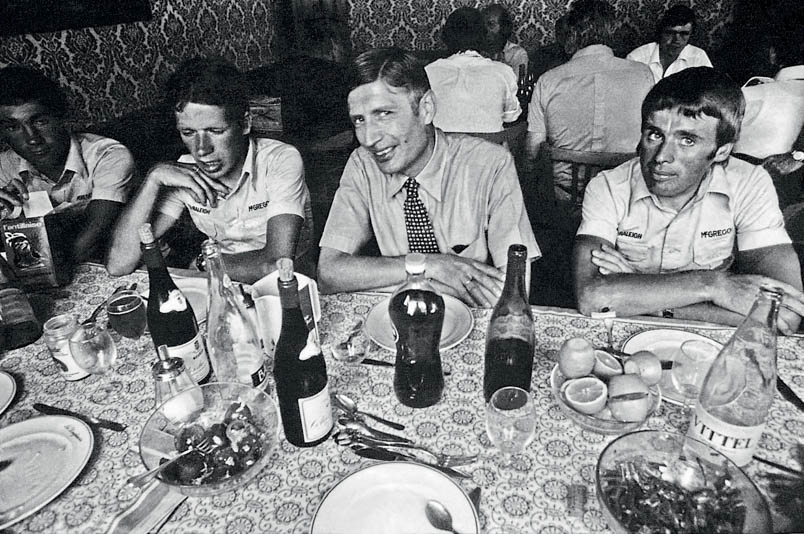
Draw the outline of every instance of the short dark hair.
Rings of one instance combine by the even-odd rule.
[[[0,69],[0,105],[8,106],[36,102],[48,109],[50,113],[60,118],[65,118],[69,112],[69,107],[66,95],[60,85],[45,76],[40,72],[32,68],[20,65],[13,65]]]
[[[406,89],[410,94],[414,111],[421,98],[431,87],[424,67],[424,63],[413,54],[398,47],[385,48],[372,49],[358,55],[352,63],[349,87],[350,91],[359,86],[372,83],[379,80],[392,87]]]
[[[500,30],[500,37],[503,42],[507,41],[513,33],[513,21],[507,9],[500,4],[491,4],[484,9],[482,13],[485,19],[492,17],[497,17],[499,22]]]
[[[576,0],[571,5],[567,15],[567,24],[568,28],[566,40],[564,44],[565,51],[569,56],[581,49],[596,44],[602,44],[608,46],[613,45],[613,38],[616,22],[616,13],[614,8],[607,2],[603,0]]]
[[[662,110],[675,109],[684,116],[696,118],[704,115],[718,119],[716,142],[718,147],[737,141],[745,108],[745,101],[740,87],[725,74],[709,67],[692,67],[663,78],[650,90],[642,105],[642,117],[643,129],[648,117],[653,113]]]
[[[677,4],[668,9],[660,20],[657,29],[657,34],[661,34],[664,29],[678,26],[682,26],[691,23],[693,32],[695,30],[696,18],[694,11],[686,5],[681,5]]]
[[[485,20],[482,14],[478,9],[470,7],[461,7],[452,12],[447,18],[441,33],[442,40],[446,45],[451,54],[467,50],[473,50],[486,53],[487,45]]]
[[[242,121],[244,115],[249,109],[248,85],[245,76],[232,64],[223,58],[211,57],[194,57],[181,63],[169,79],[165,88],[165,105],[179,113],[190,102],[221,107],[225,110],[226,117],[232,121]]]

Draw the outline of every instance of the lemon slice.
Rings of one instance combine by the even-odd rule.
[[[560,372],[567,378],[576,378],[588,375],[591,373],[595,365],[595,352],[593,346],[584,338],[577,337],[566,340],[559,349],[558,359]]]
[[[584,377],[568,380],[562,387],[567,404],[579,412],[590,415],[595,414],[603,410],[606,405],[607,393],[607,386],[603,381],[595,377]]]
[[[594,375],[604,380],[623,373],[623,369],[620,361],[606,351],[600,350],[595,350],[595,363],[593,371]]]
[[[611,377],[609,381],[608,392],[608,405],[614,419],[625,422],[640,422],[646,419],[652,403],[649,388],[637,374],[625,374]]]

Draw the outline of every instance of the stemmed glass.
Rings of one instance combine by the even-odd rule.
[[[100,322],[93,321],[80,325],[70,338],[69,343],[71,353],[78,366],[91,374],[104,375],[112,368],[117,358],[117,348],[108,330],[102,326]],[[107,385],[104,391],[109,395],[110,389]]]
[[[696,402],[706,375],[719,350],[716,345],[702,340],[688,340],[683,343],[675,356],[671,373],[671,377],[673,385],[677,391],[683,398],[683,412],[685,420],[689,420],[691,408]]]
[[[536,422],[535,406],[530,393],[519,387],[508,386],[499,389],[493,394],[486,408],[486,430],[491,441],[502,455],[502,466],[509,466],[513,454],[522,452],[535,436]]]
[[[147,323],[147,314],[145,305],[143,299],[136,291],[128,290],[124,290],[114,293],[108,300],[106,304],[106,309],[111,327],[122,336],[131,339],[137,339],[144,333]]]

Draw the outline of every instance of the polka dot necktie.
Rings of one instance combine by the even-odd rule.
[[[419,184],[412,178],[408,178],[405,184],[407,195],[403,206],[405,217],[405,222],[408,239],[409,252],[430,253],[438,253],[439,251],[432,224],[430,220],[425,207],[418,194],[418,190]]]

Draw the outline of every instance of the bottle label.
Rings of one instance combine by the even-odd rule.
[[[533,322],[531,318],[525,315],[520,315],[510,314],[497,317],[493,319],[489,326],[488,339],[502,338],[505,339],[519,339],[531,343],[534,335],[533,328]]]
[[[299,398],[298,403],[302,429],[305,442],[311,442],[319,439],[326,435],[333,426],[332,413],[330,402],[330,397],[327,383],[321,391],[311,397]]]
[[[765,424],[753,426],[744,426],[732,425],[717,418],[698,405],[696,409],[688,431],[688,436],[708,444],[732,460],[737,466],[744,466],[750,462],[754,451],[761,437]]]
[[[185,344],[167,348],[169,357],[177,357],[182,359],[191,378],[197,383],[204,379],[210,373],[209,360],[207,355],[206,348],[200,331],[195,337]]]
[[[183,311],[187,309],[187,302],[185,297],[180,290],[176,289],[170,291],[166,300],[159,305],[159,309],[161,313],[168,313],[172,312]]]
[[[51,356],[59,368],[64,378],[69,381],[76,381],[85,378],[90,374],[79,366],[75,361],[71,354],[69,346],[69,339],[65,338],[53,344],[48,343],[48,347],[50,351]]]
[[[316,329],[313,329],[308,332],[307,341],[305,346],[300,352],[299,356],[299,360],[303,361],[308,359],[321,353],[320,345]]]

